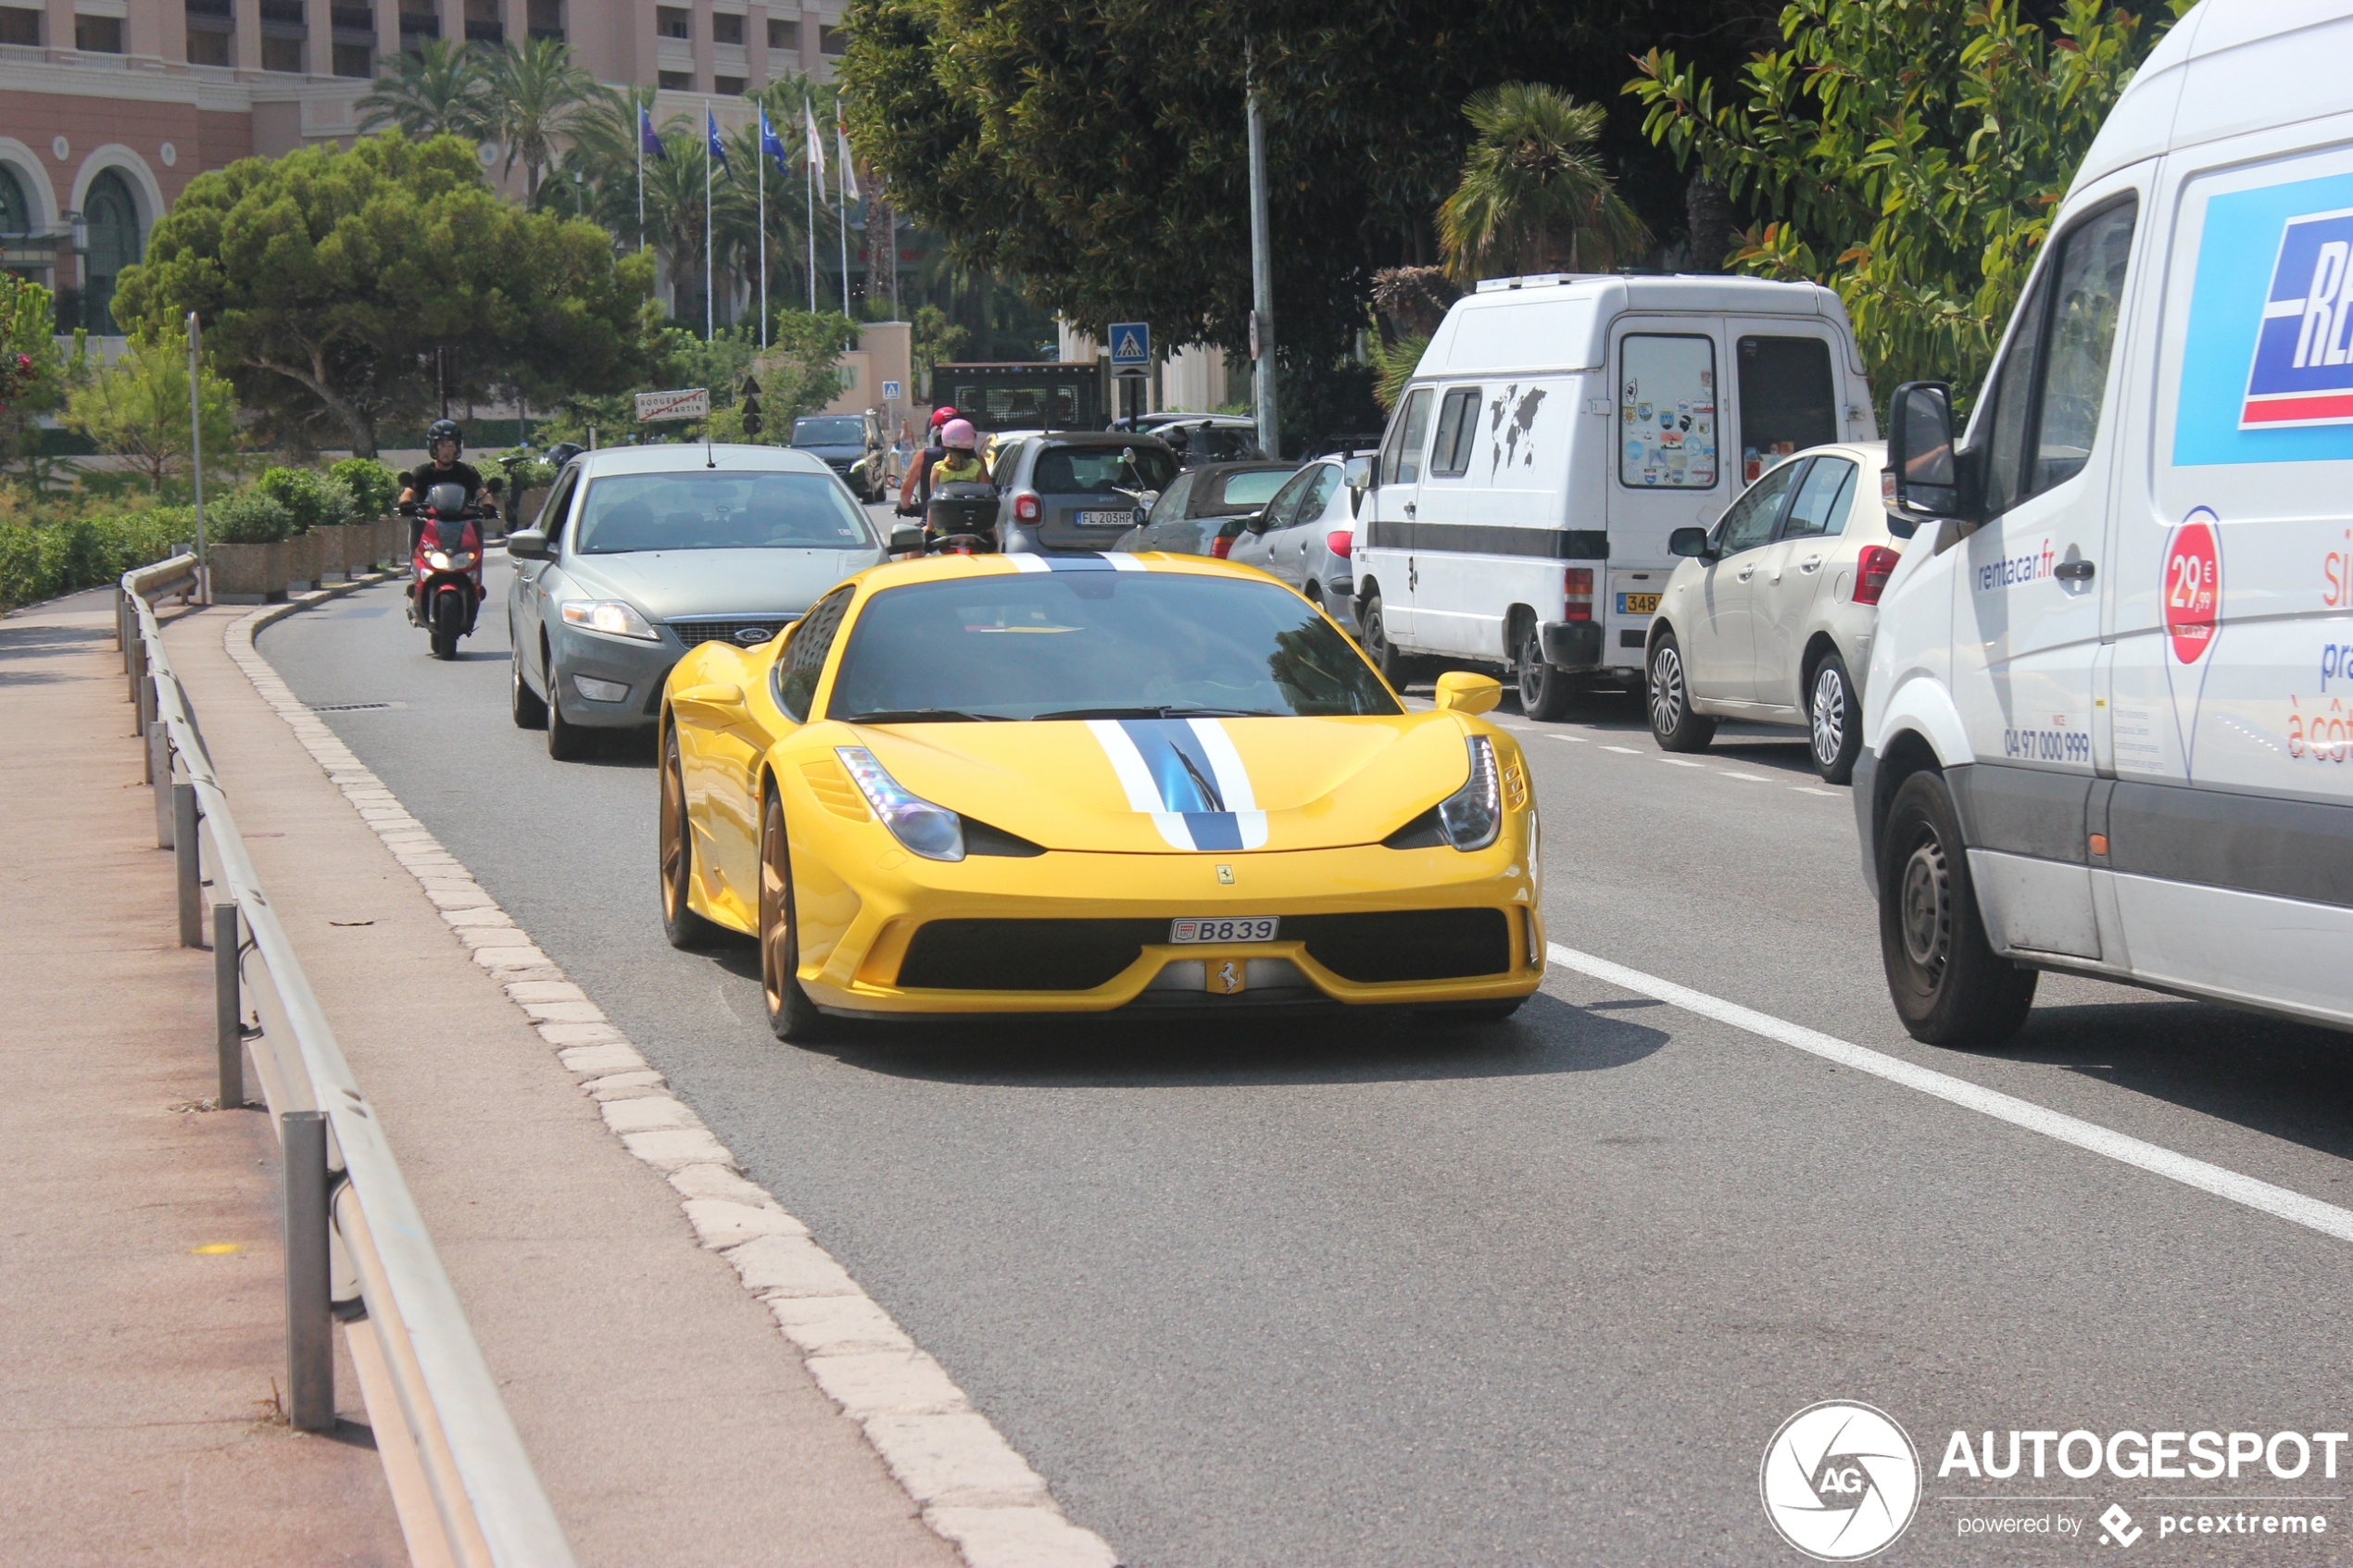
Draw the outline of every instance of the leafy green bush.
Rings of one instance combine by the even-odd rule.
[[[131,569],[164,558],[194,538],[194,513],[189,508],[168,507],[103,518],[75,518],[43,523],[0,521],[0,609],[33,602],[110,582]]]
[[[401,474],[372,458],[351,458],[334,463],[329,470],[330,477],[342,483],[352,495],[359,517],[371,520],[388,515],[401,489]]]
[[[254,489],[282,504],[291,519],[291,533],[300,535],[315,529],[347,524],[357,513],[353,491],[342,482],[314,470],[274,467],[264,470],[255,483]]]
[[[208,537],[215,544],[264,544],[284,540],[294,533],[294,518],[288,507],[256,485],[207,507]]]

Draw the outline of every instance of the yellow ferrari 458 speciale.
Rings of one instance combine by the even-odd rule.
[[[1357,649],[1312,603],[1265,574],[1207,558],[1142,554],[926,558],[881,565],[845,581],[767,645],[746,650],[714,639],[692,649],[669,675],[661,714],[661,899],[671,941],[698,947],[728,930],[758,938],[771,1023],[788,1041],[820,1034],[829,1017],[1264,1010],[1376,1003],[1500,1019],[1539,986],[1543,967],[1539,829],[1520,747],[1478,716],[1499,699],[1494,680],[1458,672],[1441,679],[1436,710],[1409,712]]]

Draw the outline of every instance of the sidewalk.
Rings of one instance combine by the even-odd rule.
[[[399,1564],[408,1559],[347,1359],[337,1370],[342,1426],[333,1435],[305,1436],[270,1415],[285,1376],[276,1143],[261,1112],[181,1110],[215,1090],[211,955],[178,947],[172,854],[159,850],[105,593],[86,593],[0,620],[0,972],[6,975],[0,1036],[0,1564]]]
[[[258,872],[391,1143],[543,1484],[583,1565],[806,1564],[811,1568],[957,1568],[959,1554],[926,1526],[854,1422],[818,1388],[770,1310],[746,1290],[727,1259],[699,1244],[675,1190],[609,1130],[605,1117],[488,969],[472,960],[435,905],[223,649],[223,631],[248,611],[230,607],[188,614],[166,636]]]

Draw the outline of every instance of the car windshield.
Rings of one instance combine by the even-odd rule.
[[[1173,456],[1156,445],[1139,445],[1129,449],[1117,446],[1049,447],[1038,455],[1031,486],[1042,495],[1094,494],[1116,489],[1158,491],[1164,488],[1176,470]],[[1133,468],[1123,458],[1123,450],[1134,451]]]
[[[857,416],[802,417],[794,421],[792,443],[795,446],[810,446],[862,445],[865,438],[863,419]]]
[[[1217,507],[1242,509],[1264,506],[1293,475],[1296,470],[1286,469],[1239,472],[1227,475],[1223,483]]]
[[[862,511],[831,474],[691,470],[648,474],[610,475],[591,480],[577,533],[579,553],[591,555],[661,550],[763,548],[870,549],[875,545]]]
[[[1402,709],[1352,644],[1296,595],[1271,583],[1188,573],[1090,569],[981,574],[884,589],[862,608],[840,659],[828,716],[848,721],[1100,719],[1202,716],[1338,716],[1395,714]]]

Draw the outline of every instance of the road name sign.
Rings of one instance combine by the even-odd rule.
[[[1109,330],[1110,361],[1114,367],[1148,367],[1151,361],[1151,340],[1149,324],[1142,322],[1113,323]]]
[[[640,422],[690,420],[707,418],[711,410],[708,388],[693,388],[635,394],[635,418]]]

